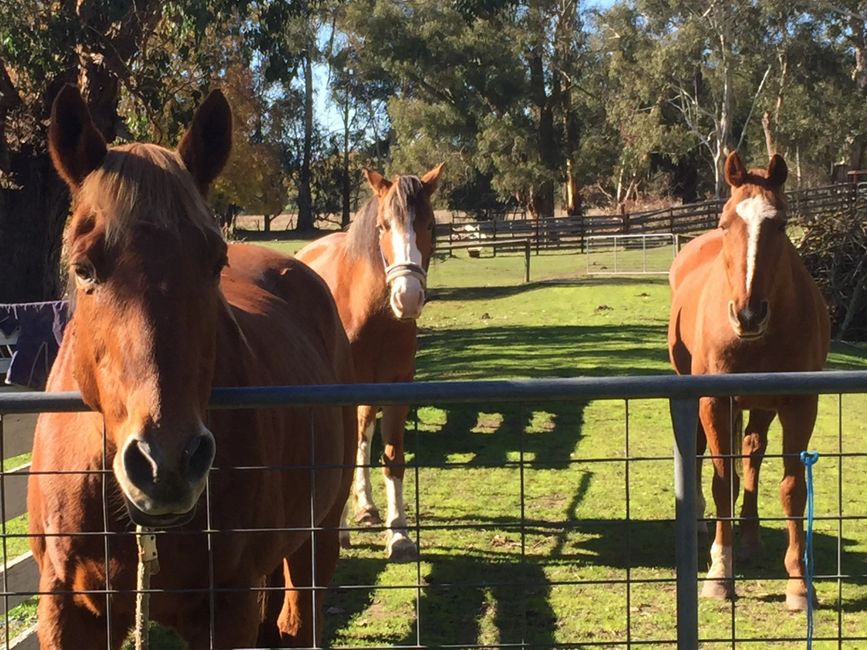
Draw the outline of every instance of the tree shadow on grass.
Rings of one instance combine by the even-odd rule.
[[[510,558],[499,562],[485,562],[481,565],[475,558],[458,556],[439,556],[431,559],[431,569],[426,578],[420,604],[421,635],[415,629],[397,644],[402,645],[414,644],[418,640],[425,646],[486,644],[495,647],[500,644],[519,644],[523,642],[538,647],[554,646],[557,617],[550,604],[550,588],[541,567]]]
[[[424,331],[420,334],[419,344],[417,380],[468,379],[489,379],[499,377],[567,377],[583,375],[606,376],[670,373],[665,327],[660,325],[614,325],[580,326],[491,327]]]
[[[579,594],[582,587],[569,581],[589,576],[594,580],[624,580],[627,570],[663,571],[655,577],[673,579],[676,565],[674,522],[664,520],[576,519],[575,508],[584,499],[593,476],[590,472],[583,473],[562,516],[546,517],[493,516],[481,517],[474,515],[447,517],[425,514],[422,523],[427,526],[478,526],[471,546],[463,547],[466,532],[435,538],[433,531],[422,531],[422,541],[436,539],[430,546],[421,545],[423,568],[420,596],[421,643],[430,646],[514,643],[522,639],[541,648],[553,644],[563,613],[562,589]],[[351,625],[352,620],[374,606],[376,582],[387,567],[386,559],[346,558],[339,565],[337,583],[364,587],[332,594],[328,602],[338,610],[329,615],[328,627],[332,632]],[[765,552],[750,563],[735,563],[737,581],[768,580],[779,585],[778,593],[756,596],[756,601],[781,602],[785,588],[784,554],[788,535],[783,527],[762,528]],[[837,537],[818,532],[813,535],[817,573],[833,573],[836,566]],[[867,569],[867,555],[853,550],[858,541],[843,537],[845,573],[854,577],[843,582],[863,584]],[[413,622],[411,632],[389,631],[378,626],[362,639],[369,643],[412,645],[418,640],[417,622]],[[845,612],[862,611],[867,597],[844,601],[842,607]],[[708,560],[707,546],[699,546],[699,579],[703,576]],[[404,588],[415,591],[414,577]],[[522,557],[522,534],[525,552]]]
[[[550,279],[523,284],[488,287],[484,286],[472,287],[435,287],[428,289],[427,302],[441,300],[467,301],[480,300],[490,300],[518,295],[553,285],[560,286],[645,286],[649,284],[662,285],[668,285],[668,278],[626,277],[616,278]]]
[[[509,461],[517,461],[523,457],[527,465],[558,469],[566,468],[581,436],[585,401],[577,402],[555,402],[542,404],[536,409],[510,403],[487,403],[479,406],[447,405],[440,407],[445,414],[445,423],[437,432],[421,431],[413,433],[412,418],[408,425],[407,444],[415,452],[414,461],[420,468],[434,468],[449,464],[479,467],[502,467]],[[461,463],[450,459],[454,454],[470,456],[470,460]]]

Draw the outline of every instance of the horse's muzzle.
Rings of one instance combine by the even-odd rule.
[[[761,338],[766,333],[770,318],[770,308],[767,300],[762,300],[757,310],[751,308],[749,305],[737,311],[734,301],[729,301],[728,310],[728,319],[736,335],[741,339],[749,340]]]
[[[196,503],[204,490],[207,478],[215,453],[215,443],[211,433],[204,428],[189,437],[181,447],[163,445],[138,435],[130,436],[115,458],[114,471],[125,497],[130,516],[136,524],[153,527],[177,526],[188,522],[194,516]],[[167,451],[166,447],[173,449],[174,453]]]
[[[397,263],[386,267],[386,281],[390,291],[390,305],[395,316],[401,320],[416,320],[421,314],[424,304],[427,273],[420,265],[412,263]]]
[[[196,513],[196,505],[189,512],[178,514],[154,515],[149,515],[141,510],[127,498],[123,498],[130,518],[136,525],[145,527],[162,529],[182,526],[190,522],[194,517]]]

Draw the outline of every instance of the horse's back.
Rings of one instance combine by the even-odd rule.
[[[302,262],[267,248],[248,244],[232,244],[228,250],[229,264],[223,275],[221,286],[228,302],[235,310],[240,321],[246,321],[246,327],[288,329],[288,337],[311,342],[321,353],[327,356],[334,370],[334,375],[329,381],[346,382],[353,380],[348,343],[330,291],[319,275]]]
[[[347,232],[335,232],[315,240],[308,244],[296,253],[296,258],[302,261],[323,277],[328,284],[329,269],[336,267],[336,260],[345,254],[345,247],[347,240]]]

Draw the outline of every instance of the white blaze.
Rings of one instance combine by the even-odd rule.
[[[417,245],[415,231],[413,224],[415,215],[410,207],[410,212],[407,225],[402,224],[391,229],[393,259],[389,261],[392,265],[404,263],[411,263],[422,266],[422,255]],[[396,311],[401,311],[400,305],[408,305],[404,300],[396,300],[397,295],[403,298],[407,296],[421,296],[424,288],[418,278],[412,275],[404,275],[394,279],[391,284],[392,304]]]
[[[747,225],[748,235],[746,267],[746,293],[750,293],[758,250],[758,243],[761,225],[764,220],[775,217],[778,210],[766,200],[764,196],[758,195],[742,201],[735,208],[736,212]]]
[[[402,224],[398,227],[392,227],[391,231],[392,239],[392,245],[394,258],[390,264],[403,263],[412,263],[422,265],[422,256],[416,244],[415,230],[413,226],[414,218],[414,213],[409,207],[410,215],[407,225]]]

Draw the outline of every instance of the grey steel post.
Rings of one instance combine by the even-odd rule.
[[[677,585],[677,637],[679,650],[696,650],[698,646],[697,576],[698,572],[697,547],[696,498],[696,467],[697,447],[696,440],[698,420],[698,400],[694,398],[678,398],[670,400],[670,410],[675,436],[674,459],[674,481],[676,504],[675,540]]]

